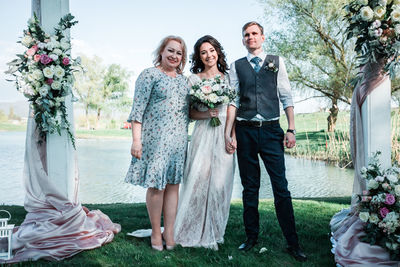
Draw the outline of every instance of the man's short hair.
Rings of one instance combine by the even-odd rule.
[[[258,22],[253,21],[246,23],[242,28],[242,34],[244,33],[247,28],[254,25],[258,26],[261,32],[261,34],[264,34],[263,28]]]

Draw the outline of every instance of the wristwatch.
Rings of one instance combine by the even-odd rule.
[[[287,129],[287,132],[292,133],[294,135],[296,135],[296,130],[294,129]]]

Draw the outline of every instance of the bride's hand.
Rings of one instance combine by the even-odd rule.
[[[142,155],[142,145],[141,141],[134,141],[132,142],[131,151],[131,155],[136,158],[139,159],[141,159]]]
[[[217,117],[218,117],[218,109],[210,109],[209,108],[208,113],[210,117],[210,118]]]
[[[236,140],[236,139],[234,136],[233,138],[229,136],[225,136],[225,148],[227,153],[229,154],[233,154],[235,151],[237,147]]]

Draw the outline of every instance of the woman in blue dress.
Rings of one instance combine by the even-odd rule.
[[[133,106],[128,121],[132,123],[132,135],[133,139],[131,148],[132,160],[125,181],[137,185],[147,188],[146,199],[146,204],[152,228],[151,243],[153,249],[161,251],[163,247],[162,239],[166,241],[167,249],[172,249],[175,244],[174,237],[174,226],[178,201],[179,184],[182,180],[187,146],[187,132],[189,107],[188,102],[189,87],[186,79],[182,74],[186,59],[186,47],[184,42],[180,37],[170,36],[163,39],[155,52],[154,67],[146,69],[140,74],[136,82]],[[164,218],[164,233],[161,235],[161,217],[162,213]]]

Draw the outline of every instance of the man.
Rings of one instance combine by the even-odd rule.
[[[300,248],[296,231],[291,197],[287,187],[287,182],[285,174],[284,147],[291,148],[296,144],[293,104],[287,72],[283,61],[279,56],[267,55],[262,51],[262,45],[265,39],[262,26],[256,22],[249,22],[242,27],[243,43],[248,51],[247,57],[241,58],[233,63],[229,74],[231,82],[231,86],[237,90],[238,96],[236,103],[237,115],[235,124],[236,135],[225,135],[227,153],[231,153],[236,147],[237,141],[237,152],[240,174],[243,187],[244,222],[247,239],[244,243],[240,245],[239,250],[247,251],[254,247],[257,242],[259,231],[259,220],[258,205],[260,182],[259,154],[263,161],[271,180],[274,196],[275,209],[280,226],[288,244],[287,250],[296,260],[303,261],[307,259]],[[280,111],[278,102],[282,103],[288,122],[288,128],[285,135],[279,124]],[[228,116],[229,124],[235,120]]]

